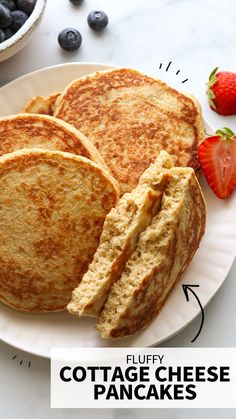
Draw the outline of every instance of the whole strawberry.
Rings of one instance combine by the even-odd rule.
[[[217,130],[214,135],[205,139],[200,145],[198,151],[198,155],[203,172],[209,185],[217,196],[222,199],[229,197],[236,186],[236,136],[233,131],[226,127],[221,130]]]
[[[236,114],[236,74],[232,72],[225,72],[227,71],[217,73],[218,67],[212,71],[209,77],[208,86],[207,91],[209,104],[212,109],[219,114],[224,116]]]

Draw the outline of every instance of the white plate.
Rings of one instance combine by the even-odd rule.
[[[33,315],[23,314],[15,311],[0,303],[0,338],[7,343],[24,350],[41,356],[50,357],[50,347],[110,346],[119,346],[142,347],[156,345],[177,333],[196,317],[199,312],[199,307],[194,297],[187,303],[180,284],[199,284],[198,293],[200,300],[204,306],[208,303],[222,284],[226,277],[234,260],[236,249],[236,219],[235,215],[236,203],[236,196],[235,192],[229,200],[223,201],[216,198],[206,184],[202,182],[203,189],[208,208],[206,233],[201,243],[200,248],[182,279],[176,286],[156,320],[148,327],[134,336],[117,342],[101,340],[94,327],[96,322],[92,319],[78,319],[65,312],[54,314]],[[29,99],[36,95],[47,95],[56,91],[60,91],[73,79],[95,71],[108,69],[112,67],[100,64],[73,63],[43,69],[20,78],[8,84],[0,89],[0,115],[5,115],[18,113]],[[208,130],[211,128],[206,124]]]

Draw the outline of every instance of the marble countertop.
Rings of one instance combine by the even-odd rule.
[[[0,85],[27,73],[43,67],[66,62],[97,62],[134,67],[160,77],[175,87],[196,94],[202,106],[205,117],[216,129],[226,125],[236,130],[236,117],[221,118],[209,109],[205,95],[205,85],[210,71],[218,65],[221,69],[236,71],[236,56],[235,52],[236,38],[235,22],[236,10],[235,0],[167,0],[87,0],[77,9],[67,0],[49,0],[40,26],[34,34],[30,43],[17,55],[0,64]],[[144,410],[101,410],[97,411],[61,410],[49,410],[49,361],[23,353],[1,342],[0,347],[0,415],[11,419],[76,418],[80,417],[91,418],[96,414],[96,418],[143,418]],[[205,310],[205,322],[203,331],[193,346],[199,347],[236,346],[236,264],[235,262],[225,283]],[[235,418],[235,410],[184,410],[150,410],[144,411],[147,418],[179,419],[196,418],[212,418],[216,419]],[[60,49],[57,42],[58,31],[69,26],[76,27],[81,31],[83,38],[82,46],[77,52],[69,53]],[[96,34],[89,29],[86,21],[88,13],[95,9],[101,9],[107,12],[110,19],[109,26],[103,34]],[[189,346],[193,333],[198,327],[199,319],[195,319],[188,327],[175,337],[166,342],[163,346]],[[166,67],[171,60],[170,70],[166,73]],[[159,71],[159,63],[163,63],[162,67]],[[31,368],[26,367],[30,360]],[[180,74],[175,75],[180,68]],[[187,77],[188,81],[182,84]],[[19,360],[23,361],[20,366]]]

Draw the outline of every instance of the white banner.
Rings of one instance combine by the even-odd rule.
[[[125,348],[54,348],[51,352],[51,408],[57,408],[236,408],[236,348]]]

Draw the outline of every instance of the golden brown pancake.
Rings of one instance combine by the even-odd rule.
[[[0,156],[22,148],[34,148],[34,147],[68,152],[86,157],[102,165],[107,169],[103,160],[94,146],[85,136],[72,126],[62,121],[51,116],[32,114],[18,114],[6,117],[0,119]]]
[[[0,157],[0,229],[1,233],[0,248],[0,301],[18,310],[29,312],[47,312],[64,310],[71,299],[71,292],[80,281],[90,262],[97,248],[105,217],[112,207],[116,204],[118,196],[118,190],[116,181],[98,165],[83,157],[57,151],[51,151],[36,149],[24,149]]]
[[[56,101],[60,95],[60,93],[54,93],[47,97],[41,96],[36,96],[29,100],[28,102],[23,109],[22,112],[29,113],[38,114],[53,115],[55,109],[55,105]]]
[[[161,81],[147,76],[137,71],[123,68],[104,72],[99,72],[81,78],[72,82],[57,100],[54,115],[72,124],[88,137],[99,151],[113,175],[120,183],[122,192],[130,191],[137,185],[139,177],[154,160],[160,151],[164,149],[170,154],[177,166],[191,166],[196,172],[199,168],[197,153],[198,145],[202,139],[203,135],[201,112],[195,100],[171,88]]]

